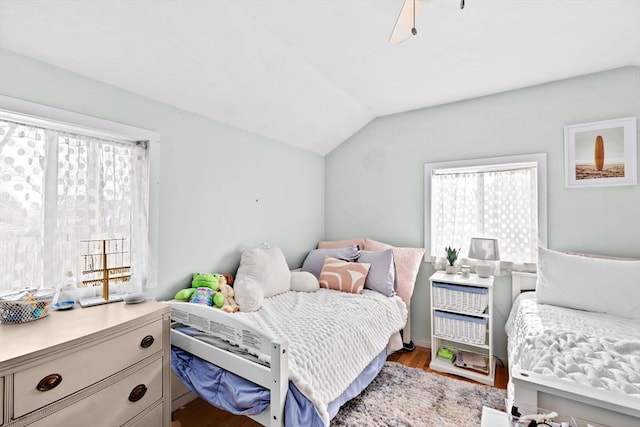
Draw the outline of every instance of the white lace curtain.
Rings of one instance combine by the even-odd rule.
[[[0,120],[0,291],[28,287],[55,287],[67,271],[72,271],[77,278],[81,278],[81,241],[92,239],[126,238],[130,246],[130,261],[139,283],[143,283],[149,273],[148,220],[148,178],[146,143],[121,142]]]
[[[459,259],[467,258],[471,237],[489,237],[498,239],[500,255],[503,266],[519,268],[525,263],[535,263],[537,258],[538,235],[537,202],[537,167],[510,167],[503,170],[473,171],[439,171],[431,175],[431,256],[438,268],[445,264],[445,247],[450,246],[461,249]],[[495,263],[496,273],[501,263]]]

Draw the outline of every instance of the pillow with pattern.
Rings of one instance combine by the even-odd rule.
[[[321,288],[326,288],[346,292],[360,294],[363,290],[366,278],[370,268],[370,264],[366,263],[357,263],[345,261],[330,257],[325,257],[324,263],[319,278],[319,284]]]
[[[311,273],[318,278],[319,278],[323,265],[326,256],[347,261],[356,261],[360,255],[360,251],[356,245],[351,245],[349,246],[334,248],[316,249],[309,252],[303,263],[301,270]]]

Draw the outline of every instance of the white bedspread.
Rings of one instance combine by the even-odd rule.
[[[508,343],[509,361],[511,367],[516,367],[546,375],[552,375],[596,388],[620,392],[640,398],[640,321],[604,314],[564,308],[536,303],[535,293],[524,293],[517,299],[505,326],[509,339]]]
[[[371,361],[385,348],[392,334],[401,329],[406,324],[407,308],[399,297],[387,297],[375,291],[366,290],[359,295],[324,289],[313,293],[289,292],[266,299],[260,311],[235,314],[272,337],[285,337],[289,342],[289,361],[290,379],[305,396],[314,404],[325,423],[329,425],[328,404],[339,396]]]

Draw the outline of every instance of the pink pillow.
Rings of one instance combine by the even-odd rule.
[[[324,264],[319,279],[319,284],[321,288],[326,288],[346,292],[359,294],[362,293],[367,275],[371,264],[363,263],[355,263],[341,260],[329,257],[325,257]]]
[[[425,250],[420,248],[394,247],[390,245],[372,240],[366,238],[364,248],[367,251],[382,251],[392,249],[396,268],[398,289],[397,294],[405,303],[409,308],[411,298],[414,288],[416,279]]]
[[[365,242],[365,238],[355,238],[355,239],[335,241],[322,241],[318,243],[317,248],[320,249],[331,249],[338,248],[346,246],[357,245],[360,250],[364,250]]]

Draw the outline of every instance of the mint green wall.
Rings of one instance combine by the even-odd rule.
[[[327,240],[364,236],[401,246],[423,247],[424,226],[423,163],[542,152],[548,154],[548,247],[557,250],[572,250],[640,257],[640,186],[566,189],[564,185],[564,125],[640,115],[640,67],[628,67],[479,98],[380,118],[379,117],[325,157],[325,231]],[[412,303],[412,338],[424,342],[430,338],[428,277],[434,272],[429,263],[422,265]],[[503,326],[510,307],[510,277],[499,277],[496,282],[495,341],[498,357],[506,357],[506,339]]]
[[[161,150],[159,217],[159,254],[157,299],[167,299],[188,282],[190,273],[198,271],[236,272],[242,249],[266,242],[283,249],[290,267],[299,267],[307,252],[323,237],[324,215],[324,161],[322,156],[222,124],[87,78],[4,50],[0,50],[0,94],[161,132]]]
[[[158,299],[167,298],[188,281],[188,275],[195,271],[235,271],[242,249],[267,241],[282,248],[291,267],[298,267],[311,247],[319,240],[365,236],[400,246],[423,247],[423,164],[429,162],[540,152],[548,153],[548,183],[549,247],[558,250],[577,250],[640,257],[640,186],[582,189],[564,189],[563,125],[640,115],[640,68],[630,67],[377,119],[325,157],[258,136],[7,51],[0,49],[0,94],[157,131],[161,133],[161,165],[160,170]],[[412,333],[415,341],[429,341],[428,294],[427,278],[433,271],[429,264],[422,264],[412,306]],[[502,276],[496,281],[496,344],[499,357],[506,356],[506,339],[502,331],[510,305],[510,279]]]

